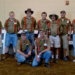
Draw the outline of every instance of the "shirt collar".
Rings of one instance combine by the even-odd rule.
[[[56,20],[54,23],[51,21],[52,24],[56,24],[57,22]]]
[[[15,21],[15,18],[12,20]],[[11,22],[10,18],[9,19]]]
[[[64,21],[67,19],[65,16]],[[62,21],[61,17],[60,20]]]
[[[21,38],[21,40],[24,44],[26,40],[23,40]]]
[[[27,17],[26,15],[26,19],[30,19]],[[32,17],[31,15],[30,20]]]
[[[44,39],[45,41],[45,35],[44,37],[43,41]],[[38,39],[42,40],[41,38]]]
[[[43,22],[44,22],[42,19],[40,20]],[[47,22],[47,19],[44,21]]]

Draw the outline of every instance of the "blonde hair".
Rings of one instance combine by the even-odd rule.
[[[13,13],[14,15],[16,14],[12,11],[10,12],[9,13],[10,16],[10,13]]]

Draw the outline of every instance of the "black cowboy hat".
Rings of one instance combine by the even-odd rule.
[[[27,11],[31,12],[33,14],[34,13],[29,7],[25,12],[27,15]]]
[[[56,21],[59,17],[59,16],[55,14],[50,14],[49,17],[51,20],[53,15],[56,17]]]

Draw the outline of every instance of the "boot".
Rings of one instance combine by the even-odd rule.
[[[13,56],[16,61],[17,59],[18,58],[14,55],[17,53],[14,53]]]
[[[54,62],[54,58],[51,58],[50,63],[53,63]]]
[[[45,63],[45,67],[50,68],[52,68],[47,64],[49,63]]]
[[[21,62],[17,62],[18,65],[21,65]]]
[[[55,59],[55,63],[58,64],[58,59]]]
[[[3,57],[2,58],[3,60],[7,58],[8,57],[8,53],[5,53]]]

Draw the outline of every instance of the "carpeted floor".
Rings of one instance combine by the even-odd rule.
[[[0,75],[75,75],[75,63],[71,61],[65,62],[63,60],[59,60],[59,63],[57,64],[53,63],[49,63],[49,65],[52,67],[49,69],[45,67],[44,66],[44,60],[43,63],[41,66],[36,67],[32,67],[32,66],[27,64],[23,64],[19,66],[18,64],[17,66],[17,61],[11,56],[10,55],[7,59],[0,61]]]

